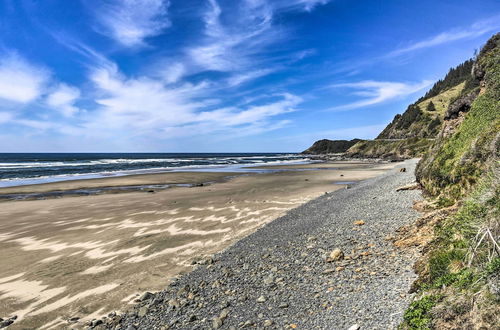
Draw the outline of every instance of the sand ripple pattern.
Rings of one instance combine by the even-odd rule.
[[[246,200],[236,202],[231,200],[215,205],[192,203],[174,200],[169,192],[162,195],[157,194],[152,202],[145,200],[142,196],[131,202],[130,195],[81,198],[66,198],[61,200],[20,202],[10,203],[0,211],[0,247],[4,260],[12,261],[14,269],[21,272],[14,274],[8,269],[0,271],[0,297],[0,309],[8,312],[0,318],[15,314],[21,319],[12,326],[39,326],[43,324],[46,329],[59,327],[68,323],[69,318],[79,316],[88,319],[119,308],[123,302],[133,301],[142,290],[159,290],[170,280],[164,274],[174,274],[189,269],[193,256],[202,256],[213,252],[312,197],[292,198],[274,201]]]

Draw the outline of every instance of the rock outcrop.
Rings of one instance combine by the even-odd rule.
[[[313,154],[317,155],[322,154],[328,154],[343,153],[347,151],[347,150],[358,142],[363,140],[358,139],[346,140],[332,140],[325,139],[314,142],[311,147],[301,153],[306,154]]]

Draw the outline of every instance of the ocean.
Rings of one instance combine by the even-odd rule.
[[[0,187],[4,187],[62,181],[70,180],[96,178],[135,174],[156,173],[170,171],[247,171],[250,166],[300,163],[309,162],[308,158],[301,154],[279,153],[0,153]]]

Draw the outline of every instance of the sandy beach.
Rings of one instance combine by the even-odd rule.
[[[355,182],[380,175],[396,165],[356,162],[299,165],[273,166],[268,168],[287,170],[268,173],[253,174],[178,172],[86,180],[0,189],[0,194],[22,193],[134,185],[212,183],[207,185],[190,187],[176,187],[150,192],[144,191],[23,201],[4,201],[0,203],[0,248],[3,266],[0,271],[0,317],[18,316],[18,320],[8,329],[54,328],[83,326],[85,321],[125,308],[144,292],[161,290],[176,276],[192,269],[196,263],[228,246],[291,209],[328,192],[346,188],[346,182]]]

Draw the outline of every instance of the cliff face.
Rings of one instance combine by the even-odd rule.
[[[417,168],[417,179],[432,196],[440,196],[451,201],[459,199],[477,183],[483,174],[490,170],[492,166],[497,166],[495,160],[498,156],[500,145],[500,53],[500,34],[496,34],[485,46],[476,60],[472,77],[476,82],[474,88],[468,90],[464,89],[457,99],[450,105],[445,114],[443,126],[431,150],[423,155],[422,159]]]
[[[427,196],[426,214],[407,236],[430,235],[429,243],[421,248],[426,253],[416,265],[420,278],[413,286],[418,296],[405,313],[403,329],[494,329],[500,324],[500,229],[500,33],[488,40],[473,64],[472,75],[456,100],[451,103],[443,117],[444,123],[430,150],[424,154],[416,169],[417,179]]]
[[[354,145],[358,142],[363,140],[358,139],[348,140],[332,140],[325,139],[314,142],[311,147],[301,153],[306,154],[324,154],[343,153],[347,151],[350,147]]]
[[[393,120],[378,136],[375,140],[361,141],[347,151],[347,155],[351,157],[395,159],[403,159],[421,157],[429,148],[441,130],[444,119],[454,115],[456,110],[469,106],[474,97],[475,89],[478,85],[478,81],[471,76],[474,60],[468,60],[448,72],[444,79],[440,80],[421,98],[409,106],[403,114],[396,115]],[[459,98],[465,91],[474,94],[467,98]]]
[[[409,105],[406,111],[402,114],[396,115],[392,122],[380,133],[377,139],[398,139],[413,138],[417,137],[422,138],[433,138],[437,136],[449,105],[459,96],[465,87],[471,85],[471,83],[465,83],[471,79],[472,66],[474,62],[471,59],[449,70],[445,78],[436,82],[430,90],[421,98],[413,104]]]

